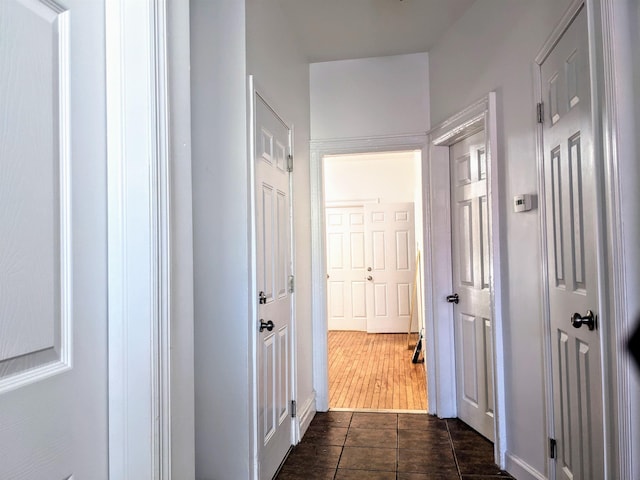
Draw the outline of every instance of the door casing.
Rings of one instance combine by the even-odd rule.
[[[426,210],[426,177],[427,135],[394,135],[331,140],[314,140],[310,142],[311,153],[310,166],[311,200],[311,277],[312,281],[311,290],[315,293],[312,297],[312,334],[314,343],[313,362],[315,401],[317,411],[327,411],[329,407],[327,316],[326,248],[324,182],[322,163],[325,156],[382,152],[395,152],[403,150],[420,150],[422,154],[422,168],[423,190],[422,194],[423,214]],[[435,391],[435,362],[427,360],[426,371],[429,392]],[[425,313],[430,300],[423,294],[421,308]],[[430,394],[429,413],[436,413],[435,403]],[[419,267],[425,271],[424,254]],[[426,236],[420,245],[430,244]],[[419,231],[415,233],[418,241]]]
[[[107,65],[106,92],[107,124],[108,255],[109,309],[108,323],[109,407],[109,467],[111,475],[118,478],[137,478],[170,479],[172,472],[172,438],[171,429],[172,385],[186,386],[171,377],[171,323],[172,271],[171,267],[173,219],[170,214],[170,137],[167,35],[168,6],[164,0],[131,3],[124,0],[105,0]],[[192,445],[187,443],[176,448],[186,469],[175,473],[179,476],[187,475],[191,467],[183,458],[189,458]],[[176,400],[174,413],[191,407]],[[189,331],[193,323],[183,318],[180,327]],[[193,426],[185,423],[183,430],[193,432]],[[135,284],[135,295],[128,292]],[[127,421],[132,417],[138,418],[136,422]],[[192,350],[180,354],[192,355]],[[134,376],[138,380],[125,382]]]

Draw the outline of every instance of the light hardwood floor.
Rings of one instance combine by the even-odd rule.
[[[329,408],[415,410],[427,410],[426,380],[424,363],[415,364],[410,361],[414,350],[407,349],[407,334],[368,334],[364,332],[340,331],[328,331],[329,369]]]

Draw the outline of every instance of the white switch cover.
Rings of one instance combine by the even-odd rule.
[[[518,213],[528,211],[532,209],[531,200],[531,194],[522,194],[514,196],[513,200],[513,204],[514,212]]]

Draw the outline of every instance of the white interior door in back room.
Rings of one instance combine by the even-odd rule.
[[[415,271],[415,242],[414,205],[410,203],[383,203],[352,207],[331,207],[326,209],[326,221],[328,324],[329,330],[355,330],[373,333],[402,333],[408,331]]]
[[[367,269],[367,333],[402,333],[408,331],[415,271],[415,240],[414,203],[382,203],[365,205],[365,251],[368,262]]]
[[[0,258],[0,479],[108,479],[107,382],[107,257],[105,61],[105,6],[103,1],[64,0],[58,3],[35,0],[7,0],[0,2],[0,108]]]
[[[356,207],[332,207],[326,209],[327,286],[328,310],[328,330],[345,330],[366,331],[367,327],[366,282],[366,269],[364,209],[361,205]]]

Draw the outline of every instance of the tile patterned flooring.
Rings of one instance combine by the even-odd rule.
[[[458,419],[443,420],[424,414],[409,414],[330,411],[325,413],[317,413],[299,445],[295,446],[277,476],[277,480],[467,480],[513,479],[509,474],[499,469],[493,462],[493,444]]]

